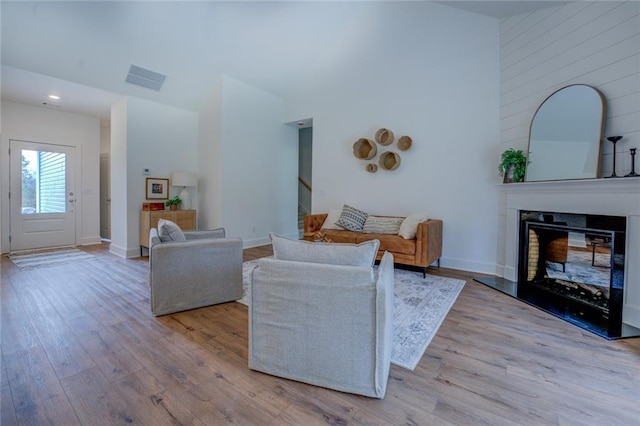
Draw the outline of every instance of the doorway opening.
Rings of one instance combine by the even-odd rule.
[[[313,129],[312,124],[308,122],[308,126],[299,125],[298,136],[299,151],[298,174],[298,225],[299,235],[303,235],[304,217],[312,212],[312,168],[313,146],[313,136],[312,138]]]

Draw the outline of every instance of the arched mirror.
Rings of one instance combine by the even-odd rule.
[[[605,97],[595,88],[585,85],[578,84],[565,87],[555,92],[542,103],[535,114],[531,124],[528,153],[528,163],[525,181],[561,180],[597,178],[599,169],[600,153],[606,105]]]

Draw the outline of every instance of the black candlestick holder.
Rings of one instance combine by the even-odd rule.
[[[612,174],[608,177],[611,178],[615,178],[619,177],[616,173],[616,144],[619,140],[623,138],[623,136],[611,136],[606,139],[613,143],[613,163]]]
[[[632,148],[630,149],[631,161],[631,172],[624,176],[627,177],[631,177],[640,176],[640,174],[636,173],[635,170],[635,160],[636,148]]]

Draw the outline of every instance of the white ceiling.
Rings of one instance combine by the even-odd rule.
[[[129,95],[195,111],[199,109],[220,77],[226,74],[279,96],[285,96],[288,89],[324,49],[338,45],[346,38],[365,37],[368,31],[378,31],[384,23],[389,2],[280,2],[152,1],[132,2],[96,1],[74,2],[2,2],[2,70],[1,81],[2,99],[92,115],[108,119],[112,102],[124,96]],[[438,3],[497,18],[557,5],[566,2],[544,1],[450,1]],[[168,75],[163,87],[159,93],[123,82],[131,63]],[[362,27],[363,13],[371,23],[370,27]],[[59,101],[48,99],[49,93],[61,96]],[[357,46],[353,43],[342,43],[346,46]]]

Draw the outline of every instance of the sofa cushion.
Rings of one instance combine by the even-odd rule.
[[[416,248],[416,239],[408,240],[404,239],[396,235],[382,234],[368,234],[357,234],[356,243],[362,243],[374,239],[378,240],[380,242],[379,251],[388,251],[394,253],[398,253],[410,255],[414,255]]]
[[[324,222],[321,227],[322,230],[332,229],[335,230],[339,230],[344,229],[336,224],[341,215],[342,211],[338,209],[330,209],[327,216]]]
[[[273,250],[275,259],[283,260],[340,265],[359,266],[372,266],[375,260],[379,245],[379,240],[372,240],[357,244],[316,243],[300,240],[294,240],[271,233],[270,237],[272,241]]]
[[[366,220],[364,224],[362,232],[365,233],[372,233],[387,234],[398,235],[401,223],[403,222],[404,218],[400,217],[395,217],[377,216],[369,215]]]
[[[400,227],[398,235],[406,239],[412,239],[416,237],[417,227],[419,223],[426,221],[429,217],[425,211],[420,213],[415,213],[410,215],[405,218]]]
[[[361,232],[368,215],[366,212],[362,211],[351,206],[345,204],[342,210],[340,217],[336,223],[336,225],[340,226],[345,229],[352,231]]]
[[[161,242],[174,241],[186,241],[186,237],[180,228],[177,224],[169,220],[163,219],[158,220],[158,231]]]

